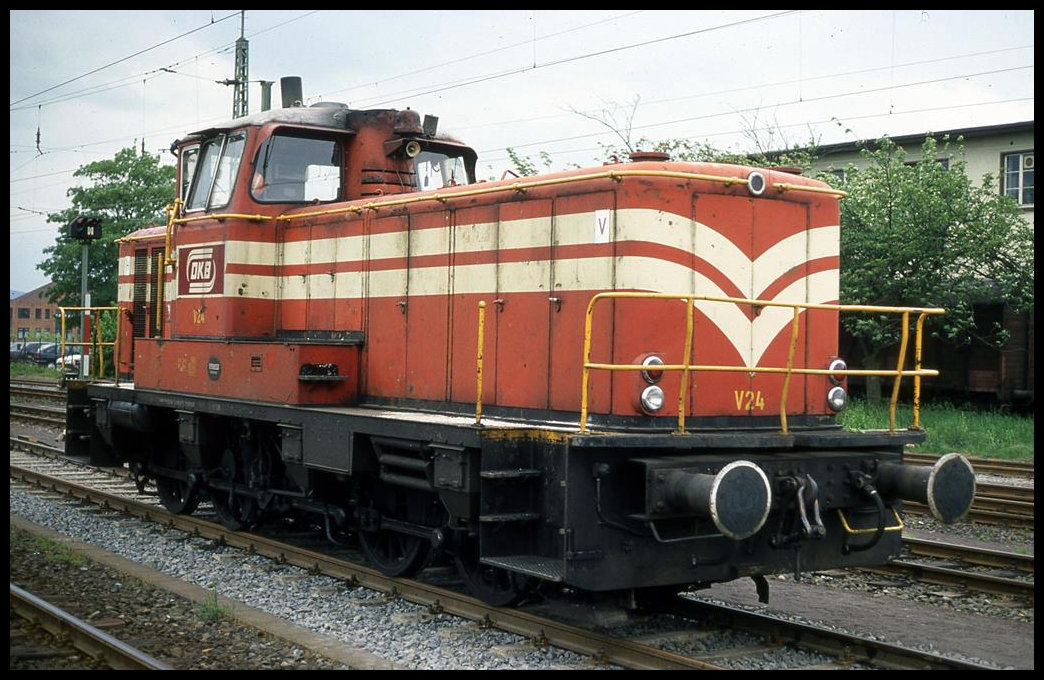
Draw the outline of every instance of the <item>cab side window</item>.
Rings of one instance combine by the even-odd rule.
[[[178,197],[181,199],[182,203],[186,202],[199,155],[199,145],[195,145],[184,148],[180,154],[180,180]]]

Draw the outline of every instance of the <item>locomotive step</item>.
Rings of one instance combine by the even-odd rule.
[[[485,557],[480,560],[483,564],[498,567],[536,577],[553,582],[564,582],[565,575],[562,561],[531,555],[517,555],[515,556]]]
[[[489,470],[480,472],[480,477],[486,479],[504,480],[525,479],[529,479],[541,476],[541,471],[536,469],[505,469],[503,470]]]
[[[528,512],[518,512],[516,513],[505,513],[486,515],[479,515],[479,522],[523,522],[536,520],[540,518],[540,514]]]

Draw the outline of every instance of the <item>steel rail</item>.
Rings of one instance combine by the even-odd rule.
[[[899,574],[911,577],[918,581],[940,585],[961,586],[975,591],[1003,595],[1012,595],[1033,603],[1035,590],[1034,582],[980,573],[956,568],[933,565],[901,559],[897,559],[885,565],[859,568],[864,571],[886,574]]]
[[[998,550],[976,546],[971,546],[907,536],[902,539],[903,545],[909,553],[920,556],[947,559],[955,559],[982,566],[1014,569],[1030,573],[1034,573],[1034,555]]]
[[[969,456],[969,461],[977,474],[988,474],[1030,477],[1034,476],[1034,466],[1033,461],[1023,461],[987,458],[975,458]],[[932,465],[939,459],[940,454],[923,454],[906,452],[904,456],[904,463]]]
[[[10,609],[22,617],[38,625],[57,638],[67,640],[77,649],[96,659],[103,659],[110,668],[117,670],[174,670],[169,665],[133,647],[73,616],[69,613],[12,583],[10,587]]]
[[[889,669],[948,669],[985,670],[991,667],[964,660],[953,659],[929,652],[907,648],[834,630],[825,630],[810,624],[797,622],[728,605],[707,602],[680,597],[672,610],[676,615],[697,619],[709,619],[723,622],[729,626],[772,637],[785,642],[794,642],[803,647],[816,650],[850,663],[862,661]]]

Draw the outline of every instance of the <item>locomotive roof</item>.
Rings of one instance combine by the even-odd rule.
[[[172,146],[176,146],[182,142],[191,139],[208,137],[218,133],[246,126],[259,126],[274,122],[325,128],[341,131],[355,132],[349,125],[349,117],[354,111],[343,103],[329,102],[321,102],[308,107],[294,107],[273,109],[238,118],[207,128],[193,132],[174,142]]]
[[[408,132],[421,133],[419,115],[408,108],[402,111],[395,109],[351,109],[346,104],[335,102],[320,102],[307,107],[303,106],[273,109],[230,120],[217,125],[192,132],[172,142],[170,151],[174,152],[176,148],[186,142],[204,139],[231,130],[248,126],[260,126],[271,123],[280,123],[322,128],[355,134],[360,126],[364,127],[370,122],[376,119],[389,117],[398,123],[398,117],[405,112],[414,115],[416,128]],[[459,147],[474,155],[474,151],[466,145],[446,135],[434,135],[429,138],[445,146]]]

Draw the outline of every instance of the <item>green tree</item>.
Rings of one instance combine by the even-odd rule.
[[[977,329],[973,316],[973,305],[978,302],[1003,300],[1018,311],[1033,308],[1033,234],[1014,199],[997,193],[995,178],[987,177],[977,187],[967,175],[962,141],[951,145],[945,137],[941,144],[928,135],[922,146],[921,160],[908,163],[906,153],[886,137],[862,152],[864,168],[849,167],[840,183],[831,175],[832,183],[849,194],[841,203],[841,302],[851,304],[945,307],[947,313],[929,323],[932,334],[956,346],[979,341],[998,348],[1008,337],[1001,328]],[[841,321],[860,346],[868,365],[876,365],[888,348],[897,345],[900,329],[896,316],[846,315]],[[936,160],[939,156],[949,158],[948,168]]]
[[[528,157],[522,156],[511,148],[507,148],[506,150],[517,175],[522,176],[533,176],[541,173],[541,169]],[[539,152],[540,159],[545,171],[550,169],[551,163],[551,157],[546,151]]]
[[[114,158],[85,164],[74,172],[74,177],[87,179],[87,186],[75,186],[66,193],[72,202],[70,208],[48,215],[48,222],[65,225],[79,215],[101,218],[102,237],[90,243],[88,285],[94,306],[115,305],[117,293],[117,269],[118,247],[115,240],[151,223],[165,223],[164,208],[175,196],[174,166],[160,164],[159,156],[139,154],[132,146],[117,152]],[[53,246],[45,248],[46,259],[37,266],[54,282],[49,297],[52,302],[80,301],[82,243],[69,239],[61,232]]]

